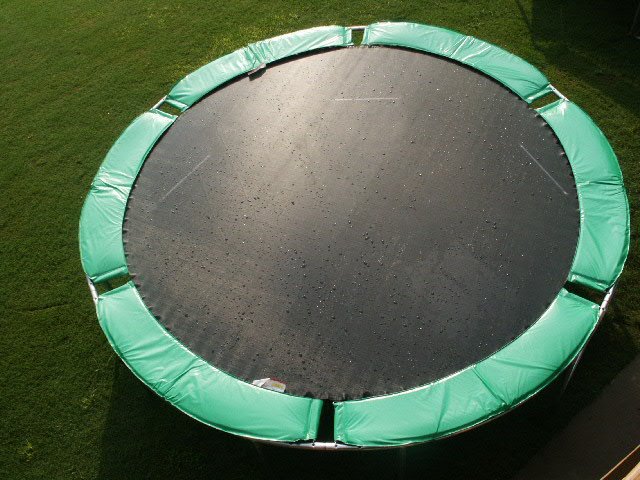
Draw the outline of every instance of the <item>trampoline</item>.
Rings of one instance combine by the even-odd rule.
[[[494,45],[441,28],[411,23],[379,23],[363,27],[318,27],[255,43],[214,61],[182,79],[156,106],[133,121],[110,150],[91,186],[80,219],[80,254],[97,309],[98,320],[113,348],[136,376],[161,396],[192,417],[218,429],[254,439],[326,448],[399,446],[436,439],[472,428],[513,408],[541,390],[576,361],[603,314],[628,252],[630,214],[617,158],[600,130],[581,109],[558,92],[538,69]],[[331,426],[322,443],[317,440],[321,420]],[[360,46],[352,45],[353,29],[365,30]],[[599,291],[598,304],[574,292]]]

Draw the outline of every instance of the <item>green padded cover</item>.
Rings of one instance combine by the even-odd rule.
[[[438,438],[477,425],[524,401],[554,379],[578,354],[597,324],[598,306],[563,289],[550,307],[532,327],[514,341],[486,359],[451,376],[428,385],[387,396],[335,403],[335,439],[344,443],[365,446],[403,445]],[[292,442],[316,438],[322,401],[264,390],[241,381],[211,366],[184,347],[155,320],[131,282],[100,296],[97,307],[100,323],[112,346],[134,373],[154,391],[194,418],[225,431],[254,438]],[[628,203],[617,159],[602,132],[580,108],[563,98],[538,110],[558,136],[569,158],[576,179],[581,211],[580,237],[569,280],[604,291],[619,277],[629,249],[629,218]],[[93,182],[82,211],[79,230],[81,257],[84,270],[95,283],[128,273],[122,241],[122,225],[128,197],[136,177],[150,150],[176,117],[154,109],[139,116],[113,145]],[[365,28],[363,44],[407,47],[446,57],[479,70],[498,80],[528,103],[552,91],[544,74],[523,60],[491,44],[441,28],[410,23],[376,23]],[[274,61],[314,49],[351,46],[351,31],[347,27],[331,26],[300,31],[252,44],[206,65],[179,81],[164,101],[183,111],[224,82]]]
[[[113,348],[137,377],[158,394],[187,414],[206,424],[231,433],[259,439],[286,441],[310,440],[316,438],[322,401],[279,393],[251,385],[222,372],[198,357],[181,344],[159,324],[144,304],[132,282],[99,296],[97,311],[100,324]]]
[[[342,47],[351,45],[351,29],[339,26],[325,26],[294,32],[255,43],[224,56],[202,67],[188,75],[176,84],[165,99],[166,103],[184,111],[213,89],[241,74],[246,73],[268,63],[301,53],[321,48],[334,47]]]
[[[101,166],[92,183],[81,213],[79,233],[81,260],[85,272],[95,283],[128,274],[122,239],[122,225],[129,193],[141,166],[157,140],[168,127],[172,124],[176,117],[157,110],[152,110],[139,116],[129,125],[111,148]]]
[[[630,223],[628,202],[618,161],[605,136],[586,113],[570,101],[561,99],[537,110],[557,135],[567,155],[575,177],[580,205],[581,221],[579,241],[570,274],[569,280],[602,291],[612,286],[622,271],[629,250]]]
[[[554,302],[535,324],[511,343],[486,359],[451,376],[428,385],[396,394],[359,400],[335,403],[335,430],[336,440],[349,444],[364,446],[398,446],[435,439],[479,424],[520,403],[536,393],[556,377],[579,353],[595,327],[598,316],[598,306],[563,289]]]
[[[407,47],[446,57],[477,69],[499,81],[529,103],[542,96],[551,92],[548,80],[539,70],[520,58],[492,44],[449,30],[432,26],[413,23],[390,23],[374,23],[366,27],[362,43],[366,45],[386,45]]]

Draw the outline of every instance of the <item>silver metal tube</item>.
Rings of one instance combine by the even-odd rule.
[[[352,450],[369,450],[378,449],[382,447],[365,447],[355,446],[334,442],[304,442],[294,443],[277,441],[263,440],[254,440],[254,441],[262,444],[271,445],[279,447],[308,450],[327,451],[334,451],[341,450],[339,451]]]
[[[164,95],[152,108],[152,109],[156,109],[160,107],[165,101],[167,97],[165,96]]]
[[[353,446],[332,442],[311,442],[312,443],[289,444],[292,446],[298,448],[316,450],[324,451],[331,450],[356,450],[361,448]]]
[[[321,451],[364,451],[390,449],[405,448],[410,445],[375,446],[363,446],[351,445],[335,442],[319,442],[315,441],[297,442],[290,442],[269,440],[257,439],[249,437],[244,437],[255,443],[279,447],[297,449]]]
[[[560,98],[565,101],[568,101],[568,98],[565,96],[557,89],[552,85],[550,84],[549,86],[554,94]]]
[[[604,316],[609,305],[615,292],[616,284],[614,284],[609,290],[605,296],[599,310],[599,317],[598,322],[600,322]]]
[[[97,306],[98,298],[99,296],[96,288],[93,282],[88,275],[86,275],[86,279],[89,289],[91,293],[92,299],[95,305]]]

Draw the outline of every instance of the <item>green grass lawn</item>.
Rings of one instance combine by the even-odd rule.
[[[177,80],[200,65],[248,43],[298,29],[327,24],[365,24],[380,20],[408,20],[448,27],[493,42],[535,64],[566,95],[585,109],[605,132],[620,159],[632,208],[631,252],[613,308],[591,342],[576,377],[559,407],[541,399],[494,423],[464,436],[409,451],[409,476],[438,475],[452,467],[461,477],[508,478],[582,407],[588,403],[640,349],[639,259],[637,255],[640,172],[640,42],[626,35],[636,2],[503,0],[473,2],[405,1],[262,2],[241,0],[223,2],[175,1],[168,3],[129,0],[125,2],[5,0],[0,3],[0,98],[3,108],[0,137],[0,479],[114,478],[256,478],[266,471],[251,444],[200,425],[147,391],[118,360],[99,329],[79,261],[77,231],[80,209],[89,184],[110,145],[134,117],[154,104]],[[392,454],[332,456],[268,449],[269,464],[286,478],[305,472],[312,478],[349,476],[382,471],[393,462]]]

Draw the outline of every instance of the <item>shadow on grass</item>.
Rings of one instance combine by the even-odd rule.
[[[224,478],[303,478],[396,478],[400,464],[397,450],[369,452],[316,452],[261,446],[261,456],[252,443],[205,426],[183,414],[146,388],[121,362],[115,364],[111,403],[102,441],[102,455],[99,479],[115,479],[170,478],[175,479]],[[632,359],[636,352],[633,340],[625,331],[625,321],[614,308],[590,343],[574,379],[561,401],[557,402],[560,385],[558,381],[518,409],[479,428],[455,437],[408,449],[406,453],[406,478],[446,478],[507,479],[517,472],[538,449],[580,409],[590,402],[618,371]]]
[[[257,464],[255,460],[255,451],[250,443],[207,427],[182,413],[151,391],[130,372],[118,358],[113,369],[113,383],[110,406],[102,440],[102,454],[99,479],[186,478],[230,478],[242,478],[257,477]]]
[[[535,48],[542,53],[550,64],[599,90],[602,96],[610,98],[633,113],[640,113],[640,42],[629,34],[636,4],[635,0],[627,0],[613,3],[607,2],[559,2],[552,0],[534,0],[531,11],[527,12],[521,0],[514,0],[531,34]]]

